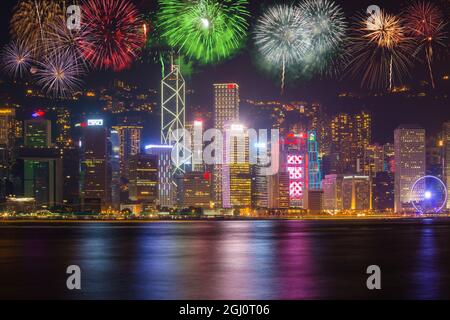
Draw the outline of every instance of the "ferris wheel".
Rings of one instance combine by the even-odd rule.
[[[446,204],[448,195],[447,188],[442,180],[434,176],[423,176],[415,181],[411,189],[410,196],[411,202],[414,207],[418,213],[422,214],[431,213],[438,213],[442,211]]]

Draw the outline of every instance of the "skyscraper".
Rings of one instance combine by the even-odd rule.
[[[319,152],[318,141],[316,131],[308,131],[307,143],[308,153],[308,190],[320,190],[322,181],[321,160],[319,156]]]
[[[360,168],[364,159],[364,154],[365,150],[369,145],[371,141],[371,115],[365,111],[352,115],[344,113],[340,113],[333,118],[331,122],[331,169],[331,173],[336,173],[340,174],[345,173],[356,173],[359,165]]]
[[[343,175],[332,174],[330,175],[326,175],[322,182],[324,194],[323,195],[323,206],[324,210],[336,212],[343,210],[342,186],[343,182]]]
[[[155,206],[158,195],[158,156],[145,154],[137,154],[130,157],[129,174],[129,196],[130,200],[144,203],[151,206]]]
[[[50,147],[51,143],[51,124],[50,120],[45,119],[43,115],[39,114],[39,116],[36,111],[33,119],[27,120],[24,122],[25,128],[25,146],[29,148],[46,148]]]
[[[183,175],[186,170],[186,164],[183,158],[183,154],[186,149],[185,141],[182,130],[185,130],[186,88],[185,81],[180,71],[180,67],[172,64],[170,73],[162,79],[161,84],[161,145],[173,145],[175,149],[172,170],[172,176],[175,178]]]
[[[224,147],[224,163],[222,166],[222,208],[233,208],[235,207],[246,208],[251,208],[251,177],[249,157],[249,135],[246,127],[241,124],[235,123],[231,123],[224,126],[224,134],[225,136],[223,145]]]
[[[371,193],[370,178],[367,176],[344,176],[342,184],[342,202],[344,210],[366,210],[371,209]]]
[[[394,174],[385,170],[384,172],[377,172],[375,176],[372,180],[373,204],[373,208],[378,211],[393,210],[394,206]]]
[[[129,168],[130,158],[140,153],[141,145],[141,133],[143,128],[142,126],[122,125],[118,125],[111,128],[117,132],[119,140],[119,154],[120,172],[120,176],[127,179],[129,178]]]
[[[158,203],[160,207],[165,208],[169,208],[173,207],[176,203],[176,198],[177,186],[173,178],[173,171],[172,166],[171,155],[173,147],[166,145],[147,145],[145,148],[147,154],[152,155],[156,155],[158,158]]]
[[[368,176],[373,177],[379,172],[385,171],[384,154],[383,146],[377,144],[373,144],[366,147],[364,151],[364,157],[362,162],[360,162],[359,171]]]
[[[111,168],[109,167],[108,140],[108,131],[101,119],[92,119],[87,121],[87,126],[83,128],[83,135],[81,143],[82,152],[81,167],[81,197],[83,210],[88,211],[99,212],[102,210],[108,209],[111,203]]]
[[[252,188],[252,207],[259,209],[268,209],[268,191],[272,186],[268,186],[268,176],[264,174],[265,167],[268,167],[264,162],[265,159],[262,157],[258,157],[257,164],[251,164]],[[267,155],[268,151],[269,145],[265,143],[263,144],[260,143],[255,145],[250,145],[250,148],[254,148],[256,150],[254,152],[260,155]]]
[[[68,108],[58,108],[56,111],[56,124],[57,130],[56,143],[60,148],[64,148],[71,147],[73,142],[70,135],[71,124],[70,123],[70,113]]]
[[[372,127],[372,118],[369,112],[365,111],[361,111],[353,116],[354,122],[354,130],[352,142],[353,143],[352,148],[352,156],[357,159],[357,163],[361,163],[363,160],[366,148],[370,145],[372,137],[371,129]]]
[[[211,176],[202,172],[186,172],[182,180],[182,187],[183,191],[181,199],[182,206],[186,208],[192,207],[197,208],[203,208],[205,209],[210,208],[212,198],[211,197]]]
[[[394,131],[395,165],[395,212],[399,213],[404,212],[412,211],[412,206],[410,196],[412,186],[416,180],[425,175],[425,159],[426,155],[425,146],[425,130],[419,126],[415,125],[403,125]]]
[[[214,84],[214,96],[215,128],[222,131],[226,124],[239,121],[239,107],[240,103],[239,92],[239,85],[235,83],[224,83],[220,84]],[[214,193],[215,201],[217,206],[222,206],[222,168],[221,164],[216,164],[214,167],[214,178],[213,182],[214,186]]]
[[[30,198],[34,198],[38,207],[50,208],[56,205],[61,205],[63,198],[63,184],[62,175],[63,173],[62,160],[56,149],[51,149],[51,124],[50,120],[44,119],[44,112],[36,112],[33,116],[34,119],[25,121],[25,148],[21,150],[19,156],[24,162],[24,196]]]
[[[51,129],[51,121],[44,118],[45,112],[38,110],[32,114],[33,119],[25,120],[25,131],[24,148],[20,150],[19,156],[24,162],[24,193],[25,197],[34,198],[38,207],[50,208],[56,205],[61,205],[63,198],[63,181],[62,177],[63,171],[61,155],[55,149],[51,149],[52,142]]]
[[[205,168],[203,161],[203,145],[204,121],[201,119],[197,119],[193,121],[186,124],[186,130],[190,133],[191,139],[191,143],[188,147],[191,153],[189,161],[190,169],[195,172],[203,172]]]
[[[7,193],[7,187],[13,154],[13,150],[15,139],[14,133],[15,117],[15,109],[5,108],[0,110],[0,202],[6,197]]]
[[[279,171],[278,173],[274,175],[268,176],[268,182],[269,186],[268,195],[268,205],[269,209],[274,210],[282,210],[284,211],[289,209],[290,205],[290,178],[288,172]]]

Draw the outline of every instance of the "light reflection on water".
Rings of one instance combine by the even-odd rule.
[[[0,225],[0,298],[165,299],[299,299],[428,298],[450,298],[450,252],[447,248],[450,240],[450,220],[431,220],[363,221],[231,221],[131,224],[58,224]],[[65,289],[65,268],[71,264],[78,264],[82,270],[82,291],[72,292]],[[382,292],[372,292],[365,288],[367,265],[378,264],[382,271]]]

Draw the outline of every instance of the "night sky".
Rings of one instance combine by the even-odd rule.
[[[195,68],[195,72],[187,82],[187,88],[195,90],[195,94],[191,97],[192,101],[188,101],[188,105],[200,105],[206,108],[212,108],[212,84],[216,82],[238,82],[241,87],[241,95],[242,99],[280,100],[284,101],[297,100],[316,101],[322,103],[330,114],[339,112],[366,109],[372,112],[374,120],[374,139],[378,142],[385,142],[393,140],[393,129],[401,123],[417,123],[423,125],[431,134],[435,134],[444,120],[450,120],[450,104],[448,98],[443,100],[442,96],[450,95],[450,81],[437,81],[438,89],[433,91],[419,85],[420,80],[426,80],[427,76],[425,66],[418,64],[412,71],[411,78],[405,82],[419,92],[427,92],[427,97],[410,99],[403,96],[393,96],[377,98],[371,96],[374,92],[361,89],[359,79],[314,79],[306,81],[299,81],[289,84],[284,96],[280,97],[279,85],[270,77],[259,71],[252,58],[253,45],[250,37],[245,48],[238,55],[220,65]],[[155,63],[137,63],[131,69],[116,75],[111,72],[102,72],[90,73],[85,82],[89,85],[97,85],[115,78],[122,78],[150,88],[158,88],[160,79],[160,66]],[[354,15],[365,11],[369,5],[376,4],[392,13],[400,13],[410,1],[375,0],[363,1],[336,0],[343,6],[349,23]],[[12,0],[2,0],[2,5],[0,25],[1,39],[3,44],[10,40],[9,31],[9,22],[13,8],[18,1]],[[261,14],[268,4],[277,3],[290,3],[291,1],[250,0],[252,17],[250,23],[250,29],[254,24],[255,18]],[[446,58],[436,63],[436,78],[440,79],[445,74],[450,72],[449,55],[447,51]],[[134,0],[144,14],[157,8],[156,0]],[[362,98],[354,99],[337,98],[338,92],[351,91]],[[446,12],[448,17],[450,2],[446,0],[436,0]]]

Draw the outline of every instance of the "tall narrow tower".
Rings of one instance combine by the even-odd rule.
[[[183,143],[184,138],[181,130],[185,130],[185,81],[180,71],[180,67],[177,65],[172,65],[170,73],[162,79],[161,86],[161,141],[162,145],[174,145],[176,157],[173,160],[172,173],[174,178],[185,173],[185,169],[186,161],[183,161],[182,154],[186,151],[186,147]]]
[[[215,122],[215,129],[223,130],[226,124],[239,121],[239,106],[240,102],[239,93],[239,85],[235,83],[222,83],[220,84],[214,84],[214,100]],[[220,164],[215,164],[214,169],[214,196],[217,207],[222,207],[222,165]]]

